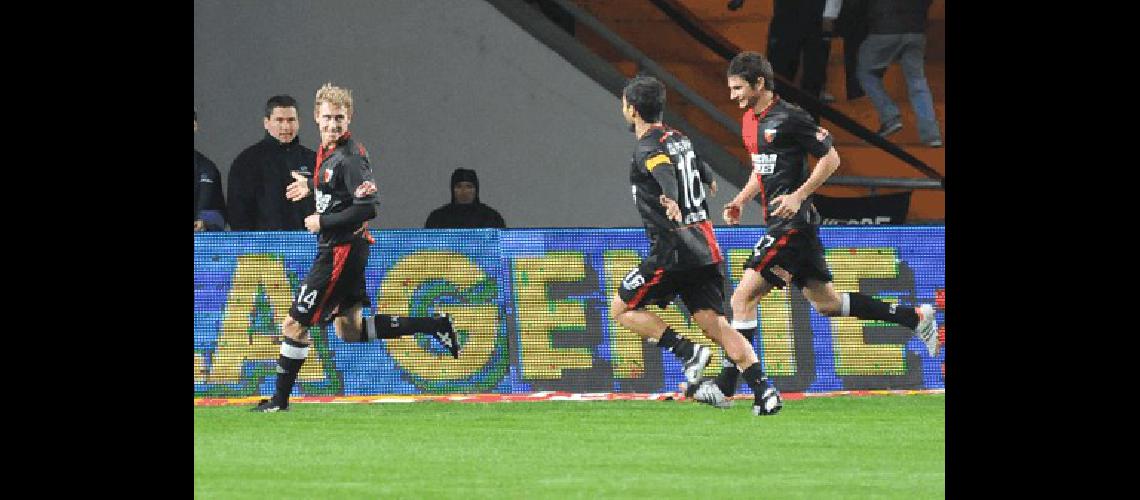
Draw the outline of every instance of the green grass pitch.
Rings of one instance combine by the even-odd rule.
[[[788,401],[780,415],[752,417],[750,401],[737,400],[733,409],[719,410],[692,402],[634,401],[502,403],[294,404],[288,413],[251,414],[246,406],[194,407],[194,489],[196,498],[866,498],[942,498],[945,486],[945,396],[933,395],[810,398]]]

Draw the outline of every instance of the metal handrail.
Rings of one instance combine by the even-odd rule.
[[[640,67],[652,73],[690,102],[698,107],[717,123],[735,135],[739,133],[739,122],[730,118],[668,71],[607,27],[599,20],[569,0],[550,0],[568,13],[578,22],[592,30],[609,43],[625,57],[633,61]],[[944,179],[936,172],[931,173],[928,166],[923,172],[938,177],[925,180],[909,178],[887,178],[877,177],[864,181],[857,181],[857,176],[845,176],[828,178],[824,185],[840,185],[870,187],[887,187],[921,189],[944,189]],[[902,152],[904,156],[913,159],[912,155]]]

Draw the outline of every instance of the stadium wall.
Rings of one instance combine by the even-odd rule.
[[[606,311],[617,285],[646,252],[648,243],[641,229],[379,230],[365,272],[371,302],[364,312],[406,315],[450,312],[464,344],[461,356],[454,360],[432,339],[423,335],[379,342],[345,344],[330,327],[312,329],[313,346],[293,394],[354,396],[379,394],[524,393],[541,391],[658,393],[675,391],[682,379],[679,362],[610,319]],[[240,397],[272,393],[280,327],[294,293],[316,255],[315,236],[304,232],[195,233],[194,367],[195,397]],[[890,324],[820,316],[797,291],[775,291],[760,303],[760,328],[755,343],[765,370],[782,390],[793,392],[944,388],[944,353],[932,358],[910,329]],[[823,227],[820,232],[837,291],[857,291],[900,304],[936,303],[941,325],[945,283],[944,226],[894,226],[886,227]],[[717,228],[715,232],[728,261],[732,288],[741,279],[741,266],[764,227]],[[663,310],[652,307],[681,334],[710,345],[677,303]],[[717,348],[705,375],[715,375],[721,368],[722,355]]]
[[[481,199],[501,212],[509,227],[631,227],[640,224],[629,197],[628,168],[635,141],[622,119],[615,97],[487,3],[467,0],[347,0],[325,3],[302,0],[194,0],[194,98],[200,125],[194,146],[218,165],[226,186],[228,170],[240,151],[263,137],[264,102],[272,95],[289,94],[297,98],[301,123],[300,142],[314,149],[319,139],[312,115],[314,91],[328,81],[353,89],[356,111],[350,128],[371,153],[382,198],[381,215],[370,225],[377,228],[421,228],[432,209],[450,201],[449,176],[456,167],[475,168],[481,180]],[[725,203],[739,191],[720,178],[721,193],[713,202]]]

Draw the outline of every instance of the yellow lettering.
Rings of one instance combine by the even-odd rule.
[[[905,355],[905,344],[867,344],[864,340],[864,321],[851,317],[831,317],[830,321],[835,349],[835,369],[838,376],[863,375],[902,375],[906,372]],[[833,286],[838,293],[859,292],[859,280],[870,278],[890,279],[898,277],[898,261],[896,250],[892,248],[837,248],[827,250],[825,256],[834,278]]]
[[[384,340],[388,351],[402,368],[425,379],[438,381],[464,379],[478,372],[490,360],[499,324],[498,308],[492,296],[487,302],[472,304],[441,304],[434,307],[435,312],[451,314],[454,329],[467,332],[459,359],[452,358],[450,354],[437,354],[421,348],[415,336]],[[433,280],[445,281],[459,293],[487,279],[486,272],[465,255],[453,251],[416,251],[400,259],[384,276],[376,301],[376,313],[410,316],[413,296],[424,283]]]
[[[516,320],[521,362],[521,374],[523,379],[560,379],[564,369],[590,369],[593,365],[592,349],[587,347],[569,348],[553,348],[552,335],[560,331],[584,331],[586,327],[584,300],[550,300],[547,286],[551,283],[580,281],[585,277],[584,259],[581,252],[551,252],[542,257],[515,259],[513,263],[513,277],[516,311]]]
[[[230,383],[239,381],[242,365],[249,360],[277,360],[280,352],[279,335],[254,334],[250,332],[250,317],[254,310],[259,285],[263,288],[271,306],[274,330],[278,331],[292,303],[292,293],[283,263],[279,256],[268,254],[252,254],[238,257],[217,343],[206,378],[209,383]],[[319,381],[325,378],[322,361],[319,356],[310,356],[298,375],[298,381]]]

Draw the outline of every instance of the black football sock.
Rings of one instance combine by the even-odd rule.
[[[658,342],[659,346],[670,351],[679,359],[684,362],[692,358],[694,353],[694,345],[691,341],[675,333],[671,327],[667,327]]]
[[[277,369],[276,389],[272,399],[283,407],[287,407],[289,397],[300,370],[308,354],[309,344],[300,343],[286,337],[282,340]]]
[[[737,387],[740,371],[733,361],[725,353],[722,363],[722,370],[716,377],[715,382],[726,397],[730,397],[734,395]],[[738,321],[734,320],[732,324],[733,328],[737,330],[752,344],[757,328],[757,320],[754,319],[749,321]]]
[[[380,314],[372,318],[364,318],[364,340],[368,341],[378,339],[398,338],[416,333],[433,333],[443,330],[443,317],[411,317]]]
[[[768,379],[761,369],[761,363],[758,361],[747,368],[741,373],[742,377],[754,393],[756,401],[759,402],[760,398],[768,387]]]
[[[912,329],[917,326],[919,319],[914,307],[890,304],[859,293],[845,293],[841,295],[842,303],[840,316],[853,316],[861,319],[885,321],[905,326]]]

